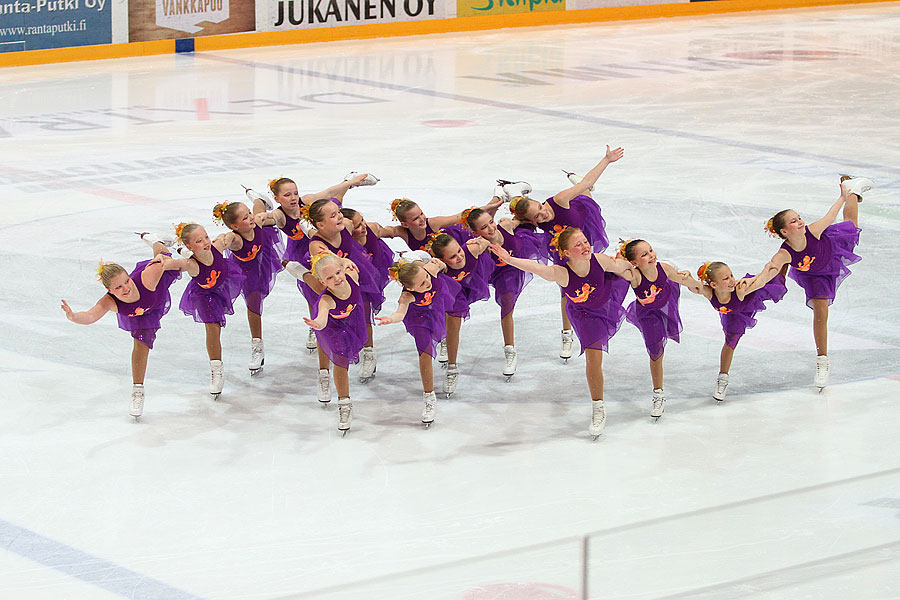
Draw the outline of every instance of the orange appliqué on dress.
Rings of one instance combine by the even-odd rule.
[[[662,289],[657,287],[654,283],[645,294],[644,298],[637,298],[638,302],[642,305],[646,305],[654,302],[656,298],[662,291]]]
[[[220,272],[215,270],[211,270],[210,274],[205,283],[198,284],[201,288],[205,289],[209,289],[214,287],[217,283]]]
[[[724,314],[728,314],[732,312],[732,309],[730,309],[724,306],[719,306],[716,310],[721,313]]]
[[[256,258],[257,255],[261,248],[261,245],[253,245],[247,257],[241,257],[236,254],[235,253],[235,257],[239,260],[243,262],[247,262]]]
[[[419,302],[414,303],[418,306],[426,306],[431,304],[436,292],[431,291],[424,294],[423,299]]]
[[[590,284],[585,283],[580,290],[576,292],[574,296],[567,294],[566,295],[570,300],[576,303],[582,303],[588,300],[589,296],[595,289],[594,287],[589,285]]]
[[[291,233],[288,237],[293,240],[299,240],[304,239],[305,235],[298,222],[298,224],[292,229]]]
[[[146,313],[148,309],[146,309],[142,307],[137,307],[132,314],[131,314],[127,316],[131,317],[141,316]]]
[[[461,272],[456,275],[456,276],[452,277],[455,281],[460,282],[470,274],[469,272],[461,271]]]
[[[330,316],[336,319],[340,319],[347,318],[357,306],[353,304],[349,304],[344,310],[338,313],[330,313]]]
[[[796,269],[800,271],[809,271],[816,257],[811,257],[807,255],[797,264]]]

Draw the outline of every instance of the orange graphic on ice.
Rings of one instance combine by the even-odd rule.
[[[717,307],[717,311],[723,314],[728,314],[732,312],[732,309],[730,309],[724,306]]]
[[[815,258],[807,255],[797,264],[796,269],[800,271],[809,271]]]
[[[141,316],[146,313],[148,309],[147,309],[143,307],[137,307],[132,314],[131,314],[127,316],[131,317]]]
[[[567,294],[566,295],[570,300],[576,303],[582,303],[587,301],[590,295],[595,289],[594,287],[589,285],[590,284],[585,283],[580,290],[578,290],[574,296]]]
[[[205,283],[198,285],[204,289],[209,289],[215,286],[217,282],[220,272],[215,270],[212,270],[209,275]]]
[[[305,235],[302,230],[299,223],[294,226],[291,233],[288,237],[293,240],[299,240],[304,239]]]
[[[255,259],[261,247],[260,245],[253,245],[250,250],[249,254],[245,257],[241,257],[235,254],[239,261],[246,262]]]
[[[426,306],[431,304],[435,295],[435,291],[431,291],[424,294],[423,299],[419,302],[414,303],[418,306]]]
[[[349,304],[344,310],[336,314],[332,313],[331,312],[331,316],[336,319],[340,319],[347,318],[357,306],[353,304]]]
[[[459,272],[456,276],[452,277],[455,281],[459,282],[461,281],[469,275],[469,273],[464,271]]]
[[[638,302],[642,305],[646,305],[654,302],[656,298],[662,291],[662,289],[657,287],[654,283],[645,294],[643,298],[637,298]]]

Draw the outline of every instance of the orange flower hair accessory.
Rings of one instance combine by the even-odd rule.
[[[556,224],[558,225],[554,225],[553,231],[554,231],[552,238],[549,244],[550,248],[554,249],[562,259],[563,250],[559,246],[559,239],[562,233],[568,229],[568,226],[563,226]]]
[[[617,249],[616,258],[620,257],[625,258],[625,249],[627,245],[637,238],[631,238],[627,240],[620,239],[618,244],[616,248]]]
[[[434,242],[440,235],[445,234],[444,230],[442,229],[435,232],[427,235],[425,244],[423,248],[433,256],[436,256],[433,251],[432,247]]]
[[[397,198],[392,201],[390,205],[390,211],[392,216],[392,220],[399,221],[400,220],[397,214],[397,209],[402,202],[409,201],[409,198]]]
[[[101,258],[96,269],[97,277],[98,281],[102,282],[102,276],[103,272],[107,266],[114,263],[108,262],[104,262]]]
[[[514,212],[519,202],[527,198],[523,196],[516,196],[510,200],[509,209],[510,211]]]
[[[333,253],[326,251],[317,253],[311,260],[310,270],[314,276],[318,276],[316,270],[316,266],[319,261],[327,256],[331,256],[336,257]]]
[[[310,205],[302,204],[299,206],[299,210],[301,218],[311,223],[310,214]]]
[[[699,267],[697,271],[697,275],[700,280],[704,282],[709,282],[708,266],[709,267],[713,261],[706,261]]]
[[[224,214],[228,207],[230,203],[226,201],[220,203],[215,205],[213,209],[213,217],[215,222],[220,225],[224,225]]]
[[[275,189],[275,184],[284,178],[283,176],[279,176],[268,181],[268,186],[273,195],[277,195]]]
[[[476,207],[473,206],[461,211],[460,216],[458,223],[460,225],[468,226],[467,224],[468,218],[470,214]]]
[[[194,224],[190,222],[186,223],[185,222],[181,222],[174,226],[174,230],[175,234],[179,241],[183,242],[182,234],[184,229],[188,224]]]
[[[766,223],[764,229],[770,237],[776,238],[779,237],[775,230],[774,225],[773,218],[770,218]]]
[[[388,270],[388,275],[391,280],[399,282],[399,272],[402,265],[409,261],[401,259],[391,265]]]

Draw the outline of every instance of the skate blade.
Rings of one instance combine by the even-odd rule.
[[[342,430],[340,430],[342,433],[341,437],[343,438],[346,437],[346,436],[349,431],[349,427],[348,429]]]
[[[600,434],[594,435],[592,433],[592,441],[596,441],[600,438]]]
[[[307,347],[307,350],[309,354],[313,354],[316,352],[317,348],[311,348]]]
[[[448,364],[448,361],[441,361],[439,360],[440,367],[446,369]]]
[[[508,375],[504,374],[505,380],[508,384],[509,383],[514,375]]]
[[[450,399],[453,396],[454,392],[445,392],[446,399]]]
[[[823,393],[826,386],[820,386],[822,387],[816,386],[817,388],[817,393],[821,394]]]
[[[654,423],[659,421],[660,417],[661,419],[661,414],[660,416],[651,416],[653,420]]]
[[[221,393],[222,392],[218,392],[214,393],[210,393],[210,396],[213,401],[217,401],[218,400]]]
[[[320,404],[320,406],[327,409],[329,405],[330,401],[330,399],[328,400],[319,400]]]
[[[129,415],[133,418],[134,422],[139,422],[141,418],[141,415]]]
[[[425,428],[426,429],[430,429],[433,423],[433,421],[425,422],[423,420],[423,424]]]
[[[570,357],[568,357],[560,356],[560,357],[564,362],[564,364],[567,364]]]

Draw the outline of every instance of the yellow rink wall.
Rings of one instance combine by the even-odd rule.
[[[195,52],[229,49],[389,37],[486,30],[518,27],[589,23],[609,21],[692,16],[768,10],[876,3],[880,0],[720,0],[714,1],[617,7],[549,12],[536,12],[490,16],[466,17],[342,26],[269,32],[256,32],[190,38]],[[0,53],[0,67],[21,66],[76,61],[118,58],[175,53],[177,42],[180,49],[184,48],[183,40],[168,40],[85,46],[66,48]]]

